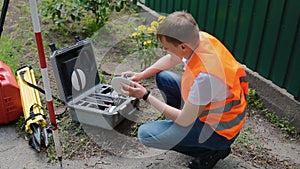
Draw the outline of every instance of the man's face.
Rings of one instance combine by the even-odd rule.
[[[162,44],[163,50],[167,51],[169,54],[174,55],[180,58],[181,60],[182,58],[182,57],[186,55],[185,49],[184,51],[182,48],[182,44],[176,45],[165,40],[167,39],[163,36],[162,38],[161,36],[160,43]]]

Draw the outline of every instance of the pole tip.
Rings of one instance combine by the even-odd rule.
[[[62,162],[62,157],[58,157],[58,158],[60,165],[61,169],[63,167]]]

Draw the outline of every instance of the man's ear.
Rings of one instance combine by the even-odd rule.
[[[187,46],[185,43],[181,43],[183,44],[180,44],[181,49],[184,50],[188,47]]]

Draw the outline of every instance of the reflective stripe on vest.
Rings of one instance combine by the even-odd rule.
[[[200,114],[199,119],[203,122],[209,124],[216,132],[229,140],[236,136],[240,131],[244,123],[246,115],[245,111],[247,104],[246,98],[248,93],[248,84],[246,81],[246,74],[244,68],[238,63],[227,49],[217,39],[205,32],[200,32],[200,38],[201,40],[199,46],[194,53],[190,60],[182,77],[181,91],[183,99],[186,101],[191,87],[195,79],[199,73],[204,72],[215,76],[227,84],[232,95],[231,97],[219,102],[214,102],[210,103],[206,106],[204,111]]]
[[[239,105],[241,103],[240,100],[235,100],[231,102],[230,102],[224,106],[219,108],[208,110],[203,111],[199,117],[200,118],[208,115],[209,113],[210,112],[222,114],[221,113],[227,112],[231,110],[233,106]]]
[[[222,130],[229,129],[239,124],[243,118],[244,118],[246,114],[246,110],[245,110],[235,118],[233,119],[229,122],[221,122],[217,124],[213,124],[213,128],[217,130]]]

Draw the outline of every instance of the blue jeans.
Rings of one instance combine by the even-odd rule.
[[[221,150],[228,149],[234,141],[236,137],[230,140],[228,140],[224,137],[217,134],[206,124],[197,119],[193,124],[187,127],[183,127],[178,125],[172,120],[159,120],[152,122],[147,123],[140,126],[138,132],[138,137],[141,143],[147,146],[160,149],[169,150],[173,150],[190,156],[202,158],[206,157],[216,150]],[[165,101],[169,105],[180,109],[182,107],[183,103],[180,92],[181,76],[172,72],[168,71],[163,71],[158,73],[156,77],[157,86],[161,91]]]

